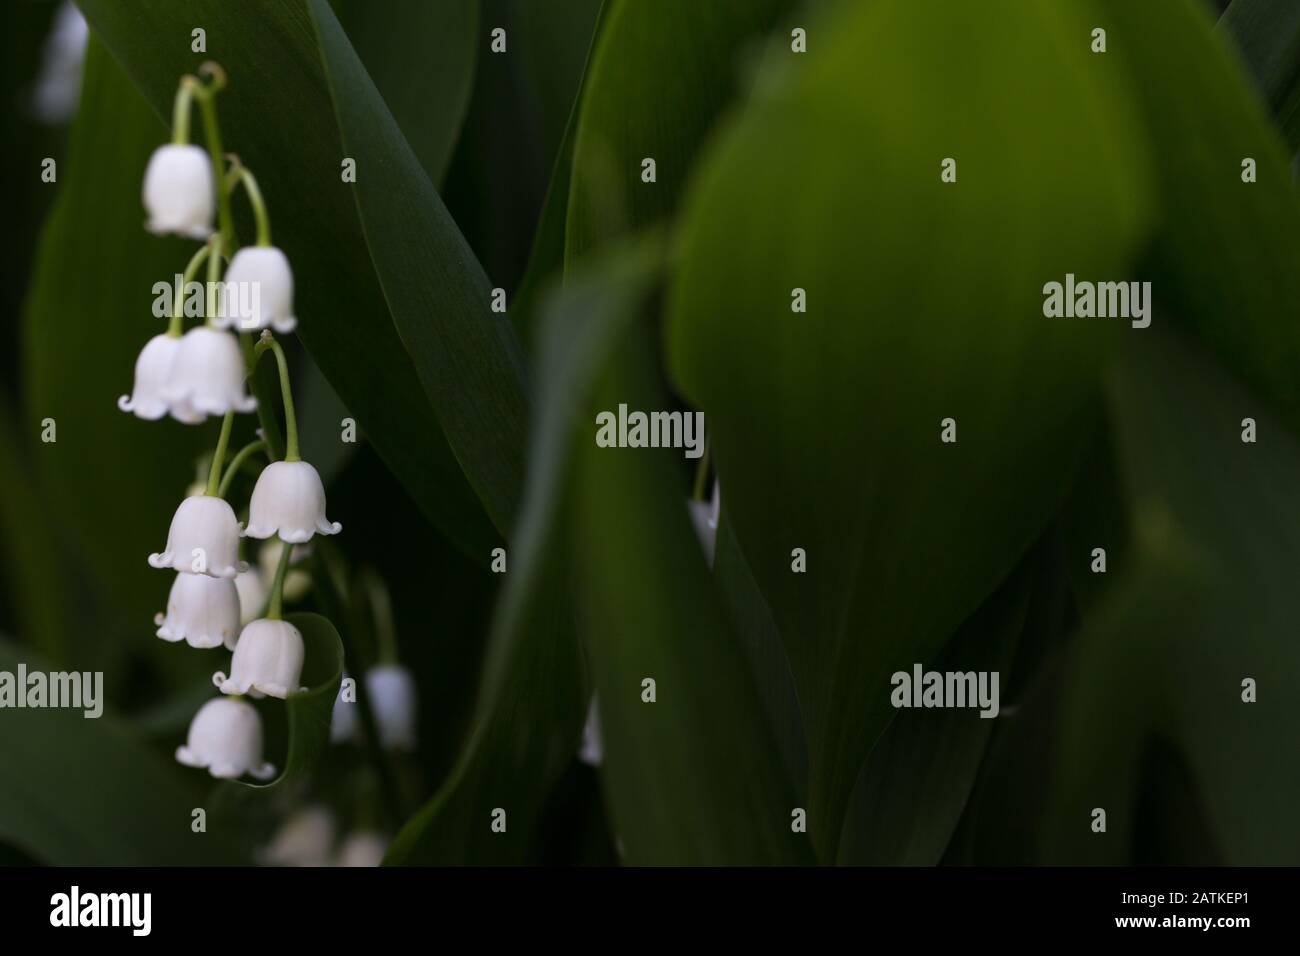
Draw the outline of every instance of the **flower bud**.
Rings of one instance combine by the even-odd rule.
[[[313,805],[301,809],[289,817],[277,831],[269,844],[257,853],[258,861],[264,865],[308,867],[330,865],[335,831],[335,821],[333,813],[327,807]]]
[[[239,634],[240,606],[235,583],[230,579],[182,572],[178,574],[169,594],[166,613],[155,616],[158,637],[174,642],[184,640],[193,648],[211,648],[223,645],[233,651]]]
[[[158,235],[172,233],[196,239],[206,239],[211,235],[215,200],[215,184],[209,155],[202,149],[194,145],[168,144],[155,149],[146,169],[143,187],[143,200],[148,215],[147,228]]]
[[[351,834],[346,838],[339,852],[337,865],[341,867],[377,867],[381,865],[389,841],[381,834],[370,831],[359,831]]]
[[[366,689],[370,705],[376,719],[381,746],[385,749],[411,751],[416,749],[417,692],[414,679],[409,669],[397,664],[385,664],[371,668],[366,675]]]
[[[252,705],[242,700],[219,697],[205,703],[191,721],[186,745],[178,747],[175,756],[178,761],[187,766],[208,769],[213,777],[234,779],[248,773],[260,780],[270,780],[275,774],[275,767],[262,759],[263,738],[261,719]]]
[[[283,699],[300,690],[300,681],[305,653],[302,635],[294,626],[283,620],[258,619],[245,626],[235,647],[229,678],[222,672],[214,673],[213,682],[224,694],[247,694],[254,697],[269,696]]]
[[[232,578],[239,572],[247,569],[247,565],[238,559],[239,527],[234,512],[226,501],[215,496],[200,495],[184,498],[172,519],[165,551],[149,555],[149,564],[156,568],[168,568],[193,574],[206,574],[215,577]]]

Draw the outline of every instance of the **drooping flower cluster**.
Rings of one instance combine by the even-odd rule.
[[[183,77],[176,99],[172,143],[156,150],[145,172],[143,194],[148,230],[205,241],[182,275],[187,288],[206,263],[205,322],[185,332],[184,290],[177,290],[167,331],[148,340],[136,363],[133,391],[119,400],[119,408],[146,420],[170,417],[192,426],[220,416],[221,430],[204,488],[183,498],[172,519],[164,549],[148,556],[150,566],[175,572],[165,611],[155,617],[158,638],[199,648],[224,648],[233,652],[229,675],[219,670],[212,680],[224,696],[208,701],[192,720],[186,744],[176,749],[177,760],[223,778],[272,778],[276,769],[263,759],[262,718],[244,696],[286,698],[299,691],[306,650],[301,632],[282,617],[286,576],[295,551],[317,534],[337,534],[342,526],[325,518],[325,490],[316,469],[299,457],[296,422],[285,354],[271,332],[287,333],[295,327],[292,272],[285,253],[271,245],[269,219],[256,179],[237,159],[221,155],[214,100],[226,81],[216,64],[205,64],[199,77]],[[225,462],[236,414],[261,411],[245,386],[259,358],[268,351],[275,355],[281,380],[286,438],[283,455],[266,440],[267,430]],[[226,495],[240,467],[260,454],[269,459],[252,492],[247,525],[241,525]],[[279,539],[279,555],[269,589],[240,557],[241,538]],[[230,195],[241,185],[254,209],[258,244],[238,250],[230,214]],[[204,114],[208,150],[189,144],[190,110],[196,100]],[[229,163],[219,176],[214,166]]]

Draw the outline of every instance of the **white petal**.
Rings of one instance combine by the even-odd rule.
[[[213,777],[233,778],[248,773],[259,775],[269,767],[262,759],[262,725],[256,710],[245,701],[219,697],[206,702],[192,720],[185,745],[176,750],[176,759],[187,766],[208,768]]]
[[[341,531],[341,524],[328,521],[325,515],[325,490],[315,467],[306,462],[279,461],[268,464],[259,477],[250,500],[249,519],[243,535],[256,538],[268,538],[277,534],[282,541],[300,543],[309,540],[315,533],[336,534]]]
[[[212,232],[215,190],[212,167],[207,152],[194,145],[167,144],[155,150],[146,169],[143,187],[143,198],[148,217],[147,228],[154,233],[172,233],[205,240]]]
[[[130,396],[123,395],[117,403],[120,409],[147,420],[156,420],[168,415],[170,404],[163,394],[163,389],[182,339],[165,334],[160,334],[150,339],[143,348],[135,364],[133,390]]]
[[[237,520],[229,504],[222,499],[214,496],[200,495],[184,498],[172,519],[165,551],[149,556],[149,564],[156,568],[171,568],[177,571],[231,579],[248,565],[238,560],[239,532]]]
[[[178,574],[168,597],[167,610],[157,632],[158,637],[171,641],[185,640],[192,648],[212,648],[224,645],[233,646],[239,632],[239,602],[234,582],[229,579],[183,572]]]
[[[281,620],[258,619],[252,622],[243,629],[235,648],[229,678],[219,672],[214,675],[214,682],[224,694],[245,694],[255,691],[265,695],[282,699],[300,690],[300,680],[305,651],[301,634],[293,625]]]
[[[291,332],[296,325],[293,306],[294,281],[287,257],[276,247],[254,247],[241,248],[232,259],[224,280],[228,285],[227,300],[231,305],[217,321],[223,327],[234,327],[241,331],[252,331],[270,328],[282,333]]]
[[[231,334],[203,326],[192,328],[183,336],[162,389],[162,396],[171,403],[173,416],[188,423],[201,420],[208,415],[221,416],[230,411],[249,412],[256,409],[256,400],[245,393],[245,369],[243,356],[236,338]]]

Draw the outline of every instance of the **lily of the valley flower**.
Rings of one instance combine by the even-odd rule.
[[[416,690],[414,678],[408,669],[398,664],[381,664],[369,670],[366,675],[366,688],[370,704],[376,718],[381,746],[386,749],[412,751],[416,750]]]
[[[261,719],[252,705],[242,700],[219,697],[205,703],[191,721],[186,744],[176,750],[176,760],[187,766],[208,769],[213,777],[235,779],[247,773],[260,780],[268,780],[275,775],[275,767],[262,759],[263,739]]]
[[[220,416],[230,411],[249,412],[256,410],[256,399],[245,393],[245,364],[238,342],[231,334],[200,325],[185,333],[177,350],[162,390],[162,395],[171,405],[173,417],[187,423],[199,423],[209,415]]]
[[[269,844],[257,853],[259,862],[272,866],[317,867],[330,865],[336,826],[334,814],[325,806],[309,805],[292,814],[276,832]]]
[[[148,215],[147,229],[157,234],[172,233],[196,239],[206,239],[212,232],[215,191],[213,171],[207,152],[197,146],[185,144],[169,144],[157,148],[151,157],[146,169],[143,187],[143,199]]]
[[[145,345],[136,361],[134,375],[134,386],[131,394],[121,396],[118,401],[118,408],[146,420],[157,420],[165,416],[170,410],[170,403],[164,396],[163,390],[171,370],[172,364],[181,344],[181,338],[165,334],[159,334],[150,339]]]
[[[581,744],[578,755],[579,759],[590,766],[597,767],[601,766],[604,752],[597,701],[593,694],[583,731]]]
[[[269,696],[283,699],[300,690],[300,680],[304,657],[304,644],[301,634],[294,626],[283,620],[260,619],[250,623],[243,629],[233,654],[230,677],[219,671],[213,677],[213,683],[225,694],[248,694],[254,697]]]
[[[212,648],[224,645],[227,649],[234,650],[240,627],[240,599],[233,580],[183,572],[178,574],[169,594],[166,613],[155,616],[158,637],[174,642],[183,640],[194,648]]]
[[[340,533],[342,526],[337,522],[330,522],[325,515],[325,491],[318,473],[312,465],[303,461],[277,461],[267,466],[258,478],[251,497],[248,524],[242,534],[260,539],[278,535],[284,542],[299,543],[307,541],[316,533],[327,535]]]
[[[288,259],[279,248],[272,246],[251,246],[240,249],[233,257],[225,275],[225,282],[250,288],[255,284],[258,290],[257,296],[239,296],[240,302],[250,303],[246,314],[219,316],[216,323],[223,327],[235,326],[239,331],[253,331],[271,328],[280,333],[290,333],[296,326],[293,304],[294,281]]]
[[[359,831],[351,834],[345,839],[338,856],[337,865],[341,867],[377,867],[381,864],[389,842],[383,835],[372,831]]]
[[[223,498],[205,495],[198,495],[183,499],[172,520],[165,550],[148,556],[149,564],[156,568],[171,568],[178,571],[230,579],[248,567],[238,559],[239,527],[234,512]]]
[[[381,664],[370,669],[365,676],[366,697],[375,717],[380,744],[384,749],[414,751],[417,746],[416,726],[418,713],[416,688],[413,676],[408,669],[398,664]],[[331,721],[331,742],[338,743],[354,740],[359,736],[360,728],[355,709],[359,703],[345,698],[342,686],[334,704]]]

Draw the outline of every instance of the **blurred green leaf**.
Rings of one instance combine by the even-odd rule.
[[[1293,314],[1300,292],[1300,210],[1282,143],[1222,38],[1216,36],[1203,5],[1170,0],[1130,3],[1123,0],[1099,0],[1114,37],[1137,37],[1139,42],[1114,42],[1104,58],[1128,72],[1128,84],[1152,142],[1159,227],[1143,270],[1159,300],[1154,323],[1180,323],[1193,330],[1222,361],[1280,407],[1292,429],[1300,429],[1300,325],[1279,323],[1279,316]],[[1243,183],[1243,161],[1250,157],[1257,165],[1257,182]],[[1159,39],[1160,55],[1151,57],[1147,40]]]
[[[1293,0],[1234,0],[1217,23],[1216,30],[1234,41],[1266,102],[1277,118],[1292,154],[1300,147],[1300,5]]]
[[[800,808],[751,674],[745,649],[732,631],[715,590],[690,518],[680,449],[616,449],[598,447],[591,424],[577,443],[575,568],[581,576],[581,624],[594,673],[604,755],[603,778],[614,826],[629,864],[715,865],[812,863],[814,858],[807,829],[794,830]],[[589,409],[660,409],[669,407],[648,328],[639,325],[624,335]],[[645,701],[646,678],[654,680],[655,701]]]
[[[358,184],[341,182],[341,161],[352,154],[343,147],[306,0],[258,5],[255,11],[215,0],[195,0],[182,6],[165,0],[139,0],[128,5],[106,0],[82,0],[81,6],[93,28],[160,116],[169,116],[178,79],[207,59],[219,60],[231,79],[219,102],[224,148],[237,153],[257,175],[268,203],[276,242],[294,263],[299,336],[364,433],[434,524],[468,553],[481,560],[497,537],[463,474],[424,393],[414,365],[390,319],[381,286],[376,278],[356,204],[356,190],[367,181],[385,183],[387,154],[358,164]],[[188,38],[195,22],[204,24],[208,53],[192,54]],[[398,136],[382,104],[371,98],[375,122],[386,125],[388,146]],[[251,236],[251,216],[236,202],[237,221],[245,238]],[[134,184],[130,198],[138,203],[139,183]]]
[[[344,144],[361,171],[354,189],[371,256],[400,335],[453,450],[498,530],[504,535],[512,525],[522,488],[527,414],[526,369],[517,338],[505,315],[490,310],[491,284],[392,119],[325,0],[309,0]]]
[[[1300,799],[1300,763],[1279,757],[1293,752],[1300,725],[1300,655],[1292,636],[1299,611],[1293,577],[1300,558],[1300,532],[1293,477],[1300,472],[1300,444],[1244,390],[1196,349],[1157,333],[1131,348],[1112,380],[1109,397],[1118,455],[1134,532],[1132,566],[1074,643],[1065,671],[1061,728],[1053,754],[1057,779],[1044,836],[1050,863],[1128,863],[1138,834],[1138,774],[1153,742],[1163,741],[1183,756],[1213,836],[1230,865],[1275,865],[1294,861],[1300,853],[1300,828],[1279,824]],[[1241,441],[1241,418],[1256,417],[1260,438],[1256,444]],[[1091,832],[1091,812],[1099,806],[1108,812],[1105,836]],[[1257,703],[1243,703],[1243,680],[1257,681]]]
[[[539,366],[539,400],[530,451],[529,483],[490,640],[474,730],[452,777],[396,838],[386,860],[391,863],[520,863],[535,859],[540,834],[535,831],[546,794],[575,756],[590,697],[569,597],[572,571],[562,556],[568,553],[567,524],[575,443],[591,439],[579,414],[621,330],[634,319],[657,274],[660,252],[657,243],[644,243],[613,257],[571,281],[548,303]],[[492,833],[490,812],[497,807],[507,810],[507,833]]]
[[[152,316],[153,285],[181,269],[188,254],[180,240],[161,241],[145,233],[140,196],[142,172],[152,149],[166,138],[165,129],[100,43],[92,39],[88,48],[81,106],[72,130],[69,154],[58,170],[58,197],[42,233],[26,304],[24,350],[27,379],[22,431],[30,439],[32,469],[70,547],[84,556],[89,579],[111,612],[103,615],[103,628],[89,640],[76,640],[76,665],[102,667],[109,652],[134,639],[158,657],[166,650],[152,637],[151,618],[162,606],[171,580],[146,566],[145,557],[163,544],[173,511],[194,475],[194,457],[217,440],[214,428],[186,427],[171,421],[145,422],[119,411],[116,398],[131,391],[134,363],[146,340],[164,330],[166,322]],[[55,588],[34,596],[44,603],[64,603],[82,581],[72,577],[45,583]],[[32,529],[24,546],[47,549],[49,532]],[[52,420],[57,441],[40,441],[46,419]]]
[[[4,709],[0,730],[0,842],[9,842],[44,864],[98,866],[227,864],[239,861],[228,844],[210,835],[191,831],[192,809],[204,805],[197,784],[187,787],[185,771],[154,753],[108,710],[93,720],[83,716],[84,710],[45,708]],[[0,639],[0,670],[16,675],[20,661],[31,671],[45,671],[47,666],[27,650]]]
[[[338,19],[396,122],[434,186],[441,185],[467,111],[481,42],[478,0],[390,0],[379,4],[363,0],[349,0],[342,5]],[[430,109],[430,91],[437,91],[438,109]]]
[[[1079,3],[1025,6],[1008,0],[943,8],[883,0],[867,5],[837,5],[808,31],[821,38],[816,55],[777,70],[706,161],[686,202],[669,325],[669,363],[682,389],[708,417],[721,483],[738,538],[788,649],[810,742],[810,825],[820,857],[833,860],[847,800],[868,749],[891,717],[889,674],[930,658],[1009,572],[1062,500],[1089,429],[1100,369],[1122,334],[1117,320],[1046,320],[1042,284],[1070,273],[1096,278],[1123,278],[1142,236],[1147,211],[1141,141],[1113,75],[1088,54]],[[942,158],[958,161],[957,182],[940,182]],[[958,442],[940,442],[941,421],[955,418]],[[795,548],[806,553],[807,573],[792,573]],[[795,289],[806,290],[807,313],[792,311]]]
[[[869,753],[851,799],[838,853],[840,865],[936,865],[944,854],[973,787],[991,733],[1000,713],[988,719],[976,709],[899,710]],[[1023,631],[1034,575],[1032,569],[1021,569],[965,622],[934,662],[925,662],[926,671],[999,674],[999,700],[1003,702],[1012,659]]]
[[[574,142],[565,239],[565,263],[570,269],[579,257],[601,242],[658,221],[674,210],[704,139],[737,90],[738,55],[744,44],[770,29],[792,0],[660,0],[654,3],[608,0],[603,11],[600,32],[586,72],[581,108]],[[642,160],[648,156],[657,160],[656,183],[642,182]]]

